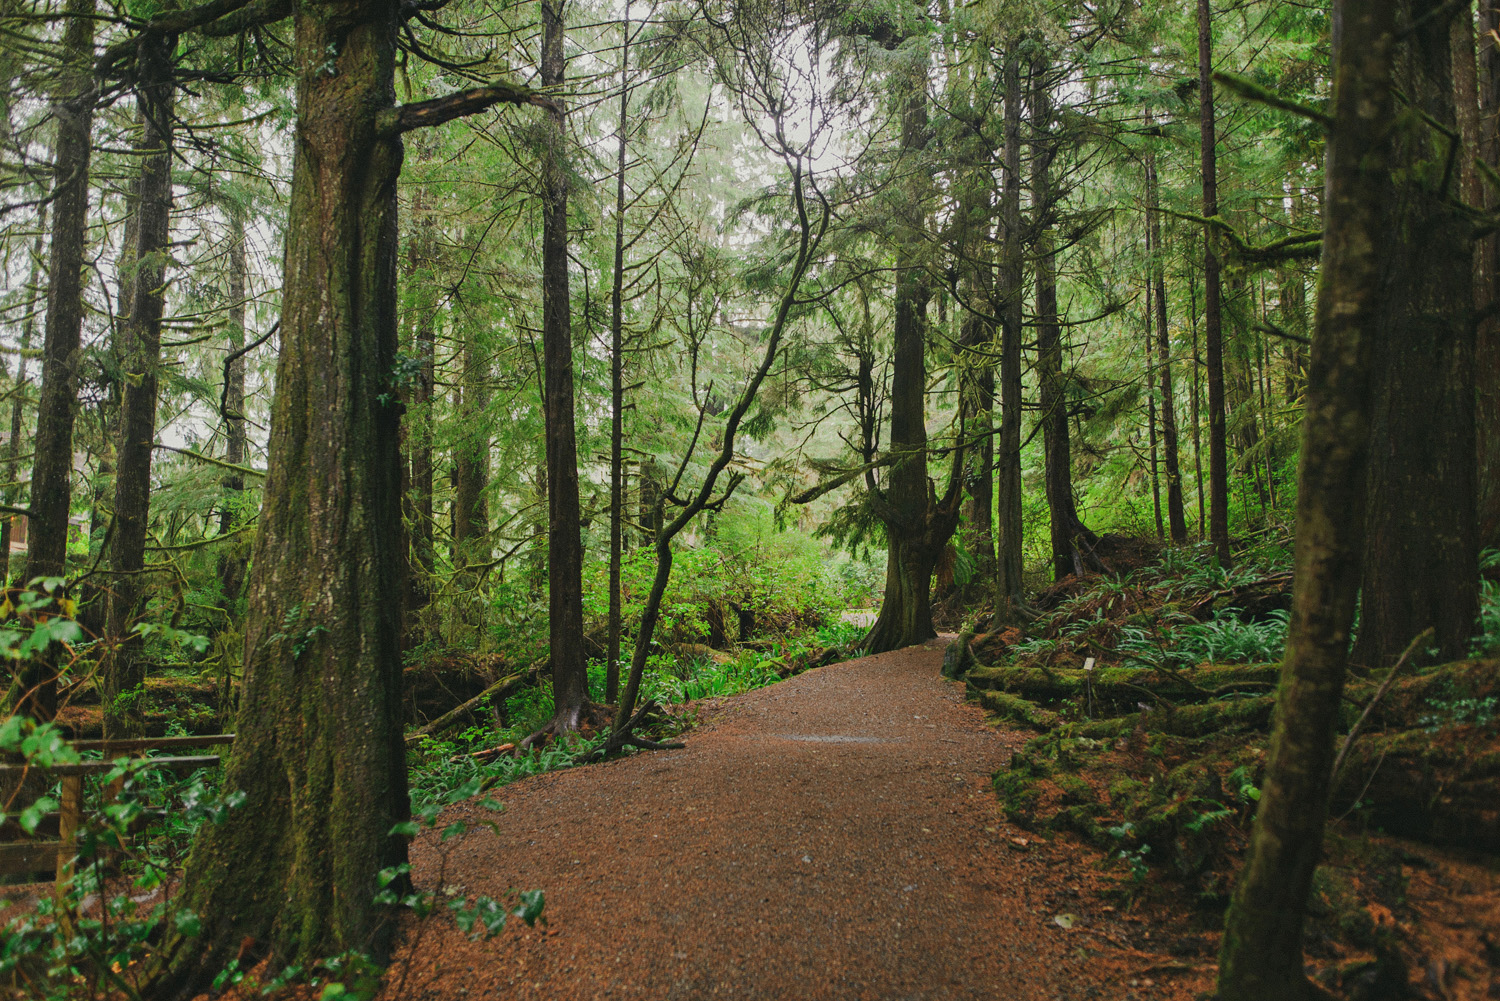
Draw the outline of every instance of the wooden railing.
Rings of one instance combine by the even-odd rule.
[[[11,839],[0,843],[0,876],[21,875],[55,870],[57,881],[61,884],[71,880],[73,862],[77,854],[77,837],[83,810],[83,778],[92,774],[106,774],[113,770],[119,757],[150,751],[176,751],[230,744],[234,739],[233,733],[212,735],[108,740],[85,740],[72,742],[71,747],[80,752],[102,752],[107,758],[44,767],[24,764],[0,764],[0,788],[13,788],[27,778],[38,775],[59,778],[61,787],[60,808],[56,813],[43,818],[42,831],[49,832],[54,821],[57,835],[54,840],[41,840],[18,830],[0,835]],[[219,764],[220,754],[150,757],[151,768],[179,773]],[[106,790],[106,796],[112,796],[115,790]]]

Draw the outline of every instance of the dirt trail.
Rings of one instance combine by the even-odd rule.
[[[987,780],[1025,737],[992,730],[962,698],[962,686],[939,678],[941,651],[936,643],[819,669],[724,702],[710,723],[688,734],[686,750],[642,754],[614,762],[534,778],[503,789],[498,835],[476,825],[442,855],[431,837],[414,848],[414,877],[422,887],[445,885],[451,893],[496,895],[511,886],[546,891],[548,928],[510,930],[490,942],[470,943],[442,916],[427,923],[391,976],[392,993],[403,998],[654,999],[1070,999],[1135,997],[1134,990],[1109,984],[1089,937],[1057,927],[1055,913],[1086,908],[1061,857],[1011,846]],[[454,813],[479,818],[488,812],[467,804]]]

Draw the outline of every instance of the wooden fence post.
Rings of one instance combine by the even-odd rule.
[[[77,852],[77,833],[80,823],[82,803],[82,775],[64,775],[61,779],[61,804],[59,816],[59,842],[57,856],[56,881],[58,893],[63,894],[71,883],[74,873],[74,862]]]

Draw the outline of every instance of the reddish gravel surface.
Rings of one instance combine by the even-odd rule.
[[[507,808],[494,833],[477,825],[442,848],[430,837],[413,849],[417,884],[455,894],[501,894],[507,887],[540,888],[546,892],[548,927],[517,927],[488,942],[469,942],[442,916],[411,932],[406,958],[390,972],[387,995],[408,998],[649,999],[1067,999],[1136,997],[1122,970],[1149,964],[1149,955],[1104,946],[1084,929],[1092,894],[1075,883],[1088,861],[1039,845],[1011,845],[1021,832],[1002,824],[988,779],[1025,737],[988,727],[980,710],[962,702],[962,686],[939,678],[940,648],[933,644],[823,668],[720,703],[710,722],[686,736],[687,747],[529,779],[500,791]],[[1066,932],[1052,919],[1061,910],[1078,912],[1078,927]],[[452,813],[488,819],[489,812],[467,804]]]

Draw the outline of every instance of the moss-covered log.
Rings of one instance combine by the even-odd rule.
[[[1274,665],[1207,666],[1171,675],[1144,669],[1104,667],[1091,671],[1072,669],[1051,670],[1015,667],[976,667],[967,674],[967,682],[974,691],[1002,691],[1041,701],[1087,698],[1090,688],[1096,700],[1133,706],[1142,701],[1193,702],[1236,691],[1270,690],[1278,680],[1279,668]]]
[[[1109,719],[1090,720],[1068,724],[1065,733],[1069,736],[1103,739],[1126,736],[1139,729],[1145,732],[1184,737],[1204,737],[1227,732],[1254,730],[1264,731],[1268,728],[1275,699],[1269,696],[1215,701],[1196,705],[1164,706],[1151,711]],[[988,706],[988,698],[998,694],[986,692],[981,694],[981,703]]]
[[[1042,732],[1049,731],[1065,723],[1063,717],[1024,698],[1000,691],[984,690],[977,693],[977,699],[983,707],[1000,718],[1027,726]]]
[[[1351,810],[1385,832],[1431,843],[1491,852],[1500,851],[1500,740],[1477,727],[1465,726],[1430,732],[1426,728],[1360,738],[1354,745],[1336,781],[1330,801],[1337,815]]]

